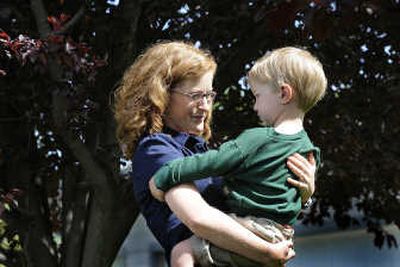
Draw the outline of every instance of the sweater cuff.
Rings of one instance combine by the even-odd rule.
[[[164,192],[168,191],[172,186],[168,178],[169,178],[168,172],[169,168],[167,165],[165,165],[158,170],[154,176],[153,176],[156,187]]]

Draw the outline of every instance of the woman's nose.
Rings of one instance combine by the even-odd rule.
[[[198,104],[198,108],[204,110],[208,111],[211,107],[212,105],[212,101],[211,101],[205,96],[204,96],[199,100]]]

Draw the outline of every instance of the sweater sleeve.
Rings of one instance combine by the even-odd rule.
[[[235,140],[233,140],[223,144],[216,150],[210,150],[205,153],[179,159],[169,162],[157,171],[154,176],[156,187],[164,192],[178,184],[190,182],[210,176],[227,176],[241,169],[245,159]]]

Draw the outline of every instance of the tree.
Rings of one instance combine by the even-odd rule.
[[[107,83],[108,87],[105,91],[95,86],[93,79],[98,62],[95,58],[96,50],[92,54],[83,41],[76,43],[71,40],[89,40],[87,29],[90,21],[84,24],[77,24],[86,19],[83,15],[87,13],[96,20],[97,12],[105,14],[106,5],[96,5],[92,12],[86,4],[80,7],[70,3],[51,4],[33,0],[28,4],[22,1],[3,8],[12,17],[20,14],[24,18],[15,25],[11,24],[7,32],[21,32],[25,27],[29,34],[40,41],[30,40],[26,37],[18,36],[14,46],[5,41],[10,48],[2,58],[6,65],[3,71],[6,75],[2,80],[2,98],[2,108],[1,145],[4,161],[1,166],[5,178],[3,187],[5,192],[13,188],[20,188],[24,194],[15,217],[25,217],[24,224],[16,224],[9,220],[8,226],[12,232],[16,231],[20,233],[29,266],[108,266],[112,261],[120,245],[130,228],[137,212],[128,180],[121,178],[119,171],[119,159],[115,142],[111,110],[107,108],[111,84]],[[122,6],[132,15],[136,12],[135,1]],[[69,20],[59,11],[64,5],[74,15]],[[130,36],[125,38],[119,46],[126,45],[133,49]],[[12,53],[25,65],[17,67]],[[110,60],[109,67],[123,68]],[[100,26],[106,23],[107,17],[103,16],[103,22],[95,25]],[[47,10],[51,10],[54,16],[48,16]],[[29,29],[34,21],[38,26]],[[127,20],[126,26],[136,22]],[[117,231],[110,231],[114,224]],[[99,49],[99,54],[106,54]]]
[[[1,38],[0,63],[0,163],[2,203],[0,210],[5,223],[3,237],[9,239],[19,236],[7,253],[6,263],[15,266],[109,266],[138,212],[134,202],[130,181],[120,169],[123,163],[114,135],[114,124],[110,107],[112,93],[125,69],[146,46],[160,39],[187,39],[212,51],[219,63],[216,84],[219,95],[215,104],[214,141],[218,142],[256,124],[258,120],[252,111],[250,94],[244,76],[251,63],[266,51],[284,45],[305,46],[320,58],[326,68],[330,83],[330,90],[322,103],[309,114],[306,125],[312,137],[323,151],[324,160],[317,186],[317,201],[310,212],[304,215],[304,223],[323,223],[325,217],[333,216],[339,226],[344,228],[359,222],[350,213],[354,206],[361,212],[371,231],[376,233],[376,245],[381,246],[385,240],[391,246],[396,244],[390,234],[382,230],[381,223],[395,223],[400,226],[399,198],[400,184],[396,176],[399,171],[399,143],[394,141],[399,132],[397,103],[399,99],[399,24],[398,19],[400,4],[396,1],[257,1],[152,1],[140,0],[99,2],[95,1],[70,1],[4,1],[0,4]],[[235,115],[235,120],[226,119]]]

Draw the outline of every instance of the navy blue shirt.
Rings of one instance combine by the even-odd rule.
[[[170,253],[173,247],[182,240],[189,238],[192,234],[188,228],[172,213],[166,203],[162,203],[153,198],[148,187],[148,181],[159,168],[169,161],[179,158],[205,152],[207,148],[205,141],[202,138],[184,133],[177,132],[170,129],[165,129],[164,133],[158,133],[145,136],[140,141],[133,156],[132,163],[132,171],[131,175],[133,180],[135,198],[146,221],[148,226],[165,251],[167,261],[169,264]],[[223,204],[224,198],[222,192],[222,184],[220,178],[208,178],[196,181],[195,185],[204,198],[209,204],[223,210]]]

